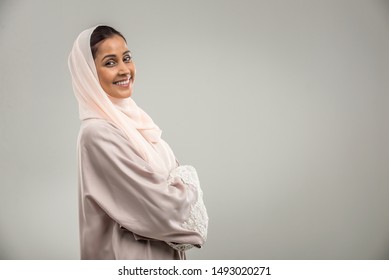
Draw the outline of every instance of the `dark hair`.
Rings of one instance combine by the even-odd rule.
[[[123,38],[126,43],[126,40],[122,34],[118,31],[111,27],[110,26],[100,25],[92,32],[90,39],[90,45],[92,53],[93,58],[95,58],[98,47],[98,43],[108,38],[115,36],[113,35],[117,35]]]

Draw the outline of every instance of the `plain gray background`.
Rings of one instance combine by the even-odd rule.
[[[99,23],[111,24],[126,36],[137,67],[134,100],[151,115],[164,132],[163,137],[172,147],[181,163],[195,165],[200,176],[210,217],[209,238],[204,249],[189,251],[189,259],[389,259],[389,128],[389,2],[383,0],[245,1],[29,1],[1,0],[0,9],[0,258],[5,259],[79,259],[76,142],[79,125],[77,103],[72,90],[67,58],[76,36],[83,30]]]

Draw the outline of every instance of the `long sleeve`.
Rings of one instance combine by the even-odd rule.
[[[95,121],[91,125],[85,126],[80,134],[78,148],[79,152],[80,208],[80,213],[83,235],[98,235],[107,233],[99,233],[104,226],[103,221],[109,219],[113,220],[121,227],[137,235],[148,239],[164,241],[169,244],[190,244],[200,246],[205,242],[208,219],[202,200],[202,193],[199,185],[181,175],[173,168],[168,173],[156,172],[138,155],[118,129],[109,123],[102,121]],[[201,212],[201,222],[199,226],[192,225]],[[175,166],[177,170],[183,169]]]
[[[200,187],[200,182],[196,171],[194,167],[187,165],[182,165],[184,166],[179,166],[170,172],[169,180],[174,182],[175,178],[180,178],[189,188],[193,188],[198,192],[197,200],[195,204],[191,206],[190,214],[188,218],[182,226],[187,229],[193,230],[199,233],[205,242],[207,237],[208,217],[207,212],[204,204],[203,197],[203,193]],[[201,247],[200,244],[183,244],[171,242],[167,243],[176,250],[185,251],[192,248],[194,246]]]

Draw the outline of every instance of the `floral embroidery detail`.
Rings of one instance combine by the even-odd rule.
[[[190,244],[184,244],[168,242],[166,243],[174,249],[180,251],[185,251],[190,249],[194,247],[194,245]]]
[[[196,203],[191,207],[188,219],[181,226],[186,229],[198,232],[205,242],[207,238],[208,215],[203,200],[203,193],[200,187],[199,179],[196,171],[193,166],[186,165],[182,165],[174,169],[170,174],[169,179],[170,183],[173,179],[173,178],[177,177],[181,178],[184,183],[189,187],[196,188],[198,196]],[[189,244],[185,244],[167,243],[173,248],[180,251],[184,251],[192,248],[195,245]]]

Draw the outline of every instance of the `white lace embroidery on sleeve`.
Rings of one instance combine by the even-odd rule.
[[[186,229],[198,232],[204,241],[206,241],[207,237],[208,217],[207,213],[206,208],[203,201],[203,193],[200,187],[199,179],[196,171],[193,166],[183,165],[179,166],[172,171],[169,177],[169,182],[173,181],[173,178],[177,177],[181,178],[184,183],[190,187],[196,188],[198,194],[198,198],[195,204],[191,207],[189,216],[187,220],[181,226]],[[168,244],[175,249],[180,251],[184,251],[192,248],[195,245],[189,244],[180,244],[168,242]]]

